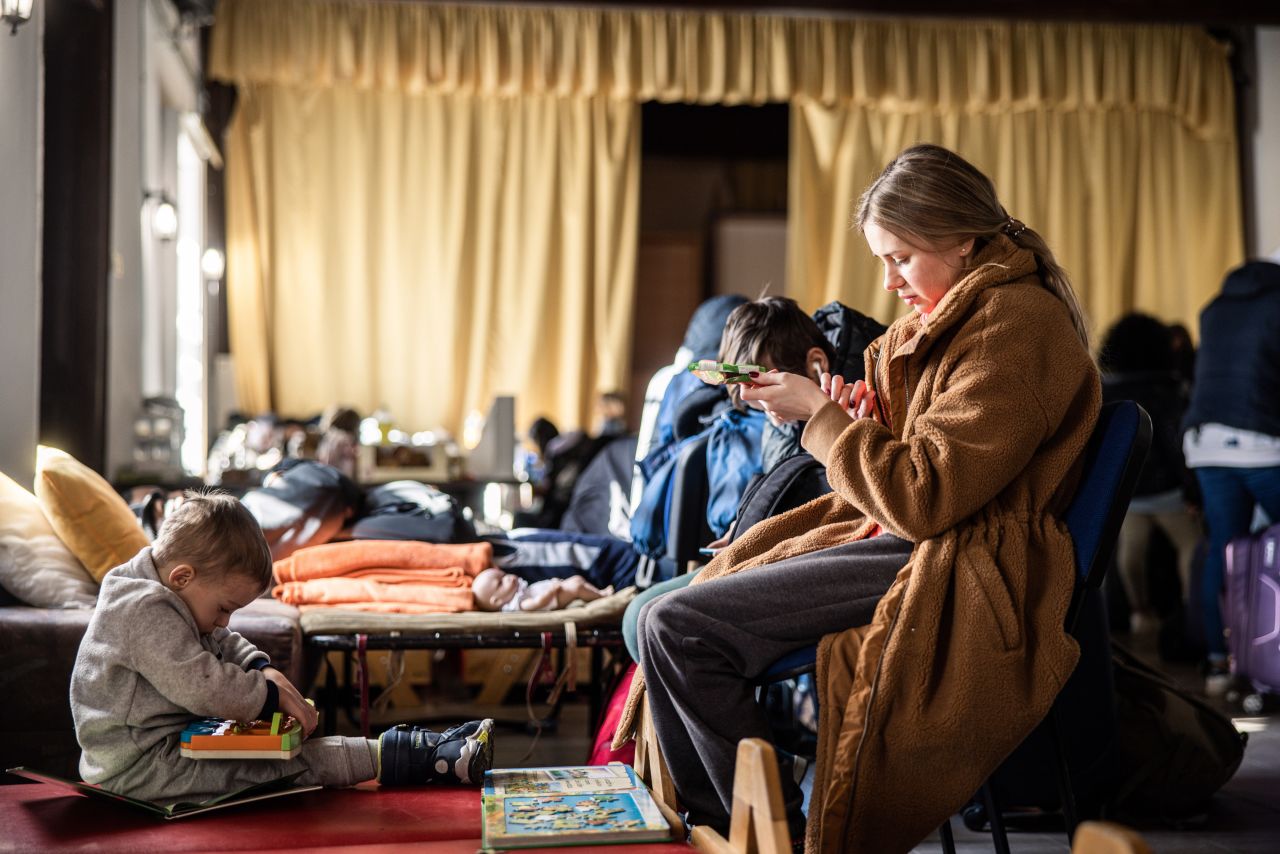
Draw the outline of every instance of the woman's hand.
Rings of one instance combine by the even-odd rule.
[[[862,379],[847,385],[841,376],[828,374],[824,372],[821,376],[821,388],[829,398],[855,419],[870,417],[883,424],[876,402],[876,394]]]
[[[794,374],[772,371],[752,376],[750,383],[744,386],[741,391],[743,400],[759,403],[771,422],[777,425],[786,421],[808,420],[829,401],[828,394],[809,378]]]
[[[850,398],[855,386],[846,384],[841,375],[833,375],[822,371],[820,375],[820,389],[827,394],[831,401],[835,403],[848,412],[850,411]]]
[[[883,424],[882,414],[877,404],[877,394],[862,379],[854,382],[848,410],[855,419],[865,418],[869,417]]]

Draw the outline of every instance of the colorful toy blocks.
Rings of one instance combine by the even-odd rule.
[[[182,733],[181,756],[193,759],[290,759],[301,753],[302,729],[298,721],[277,711],[270,722],[254,721],[247,723],[209,718],[192,721]]]

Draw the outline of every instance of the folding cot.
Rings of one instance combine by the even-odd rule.
[[[635,588],[627,588],[607,597],[555,611],[523,612],[468,612],[448,614],[394,614],[323,608],[303,611],[300,623],[307,648],[322,655],[330,651],[341,651],[345,663],[354,658],[354,679],[360,697],[357,721],[366,736],[369,732],[369,685],[367,651],[372,650],[522,649],[565,650],[567,660],[577,648],[591,649],[590,713],[587,719],[594,724],[602,704],[601,691],[605,649],[622,649],[621,617],[636,594]],[[330,735],[336,726],[337,691],[324,691],[324,728]],[[329,674],[329,685],[336,683],[332,669]]]

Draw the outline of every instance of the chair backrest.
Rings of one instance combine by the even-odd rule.
[[[1119,532],[1151,442],[1152,428],[1150,417],[1135,401],[1125,400],[1104,405],[1085,453],[1084,467],[1076,493],[1067,511],[1065,521],[1074,544],[1077,582],[1067,617],[1067,630],[1073,629],[1085,591],[1099,586],[1112,557]],[[793,652],[777,662],[757,681],[762,684],[789,678],[811,669],[816,658],[816,645]]]
[[[707,508],[709,497],[709,486],[706,453],[709,435],[705,433],[697,439],[688,443],[681,451],[673,469],[666,532],[666,554],[682,569],[687,561],[699,559],[699,550],[714,538],[707,521]]]
[[[1104,405],[1085,453],[1084,467],[1076,493],[1065,515],[1065,521],[1075,547],[1077,587],[1068,619],[1070,624],[1084,589],[1099,587],[1112,558],[1117,538],[1151,443],[1152,429],[1150,417],[1135,401],[1125,400]]]

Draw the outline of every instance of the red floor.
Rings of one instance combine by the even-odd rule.
[[[132,854],[147,852],[326,850],[342,849],[363,852],[411,850],[443,854],[474,854],[481,844],[479,790],[472,788],[427,788],[380,791],[375,787],[310,792],[168,822],[128,807],[38,784],[0,785],[0,851],[126,851]],[[683,844],[626,846],[628,853],[689,851]],[[620,851],[616,846],[549,849],[569,852]]]

